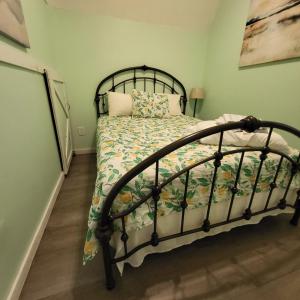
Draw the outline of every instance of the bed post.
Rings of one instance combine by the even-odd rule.
[[[112,228],[110,223],[106,226],[102,226],[99,224],[97,231],[97,237],[101,244],[102,248],[103,261],[104,265],[106,281],[106,287],[109,291],[110,290],[114,289],[115,285],[115,281],[113,275],[113,267],[111,251],[110,246],[110,241],[112,234]]]
[[[300,215],[300,190],[298,190],[297,194],[297,198],[295,204],[295,212],[293,217],[290,222],[292,225],[297,226],[299,221]]]

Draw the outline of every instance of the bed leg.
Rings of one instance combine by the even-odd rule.
[[[101,244],[102,248],[103,259],[105,275],[106,279],[106,287],[109,291],[110,290],[114,289],[115,285],[115,282],[113,274],[113,267],[111,251],[109,242],[111,238],[112,232],[108,225],[107,227],[98,229],[97,236]]]
[[[113,265],[111,262],[111,255],[109,243],[105,244],[107,245],[102,245],[103,253],[103,259],[105,271],[106,281],[106,287],[109,291],[110,290],[114,289],[115,285],[115,281],[113,275]]]
[[[300,215],[300,189],[297,193],[297,197],[295,205],[295,212],[293,217],[290,222],[290,224],[295,225],[293,226],[297,226],[299,221]]]

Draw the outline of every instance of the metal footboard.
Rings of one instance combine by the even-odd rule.
[[[258,215],[278,209],[284,210],[287,207],[292,207],[296,209],[290,224],[297,225],[300,217],[300,189],[298,190],[296,199],[294,205],[287,204],[287,196],[289,191],[294,177],[300,170],[300,153],[296,160],[284,153],[273,149],[269,146],[274,129],[279,129],[290,133],[300,138],[300,131],[295,128],[289,126],[281,123],[268,121],[261,121],[251,116],[238,122],[228,123],[197,132],[168,145],[147,158],[132,169],[119,180],[112,188],[105,201],[102,209],[101,216],[96,233],[102,247],[106,278],[106,285],[108,289],[114,288],[115,284],[113,273],[113,265],[118,262],[124,261],[139,250],[150,245],[154,247],[162,242],[201,231],[208,232],[213,228],[241,220],[249,220],[254,216]],[[213,161],[214,167],[205,218],[204,222],[199,227],[188,230],[184,230],[185,218],[186,210],[188,206],[187,199],[190,171],[194,168],[210,161]],[[184,168],[162,182],[159,181],[159,168],[160,160],[172,152],[190,143],[214,134],[219,134],[219,139],[218,148],[214,155],[210,156]],[[185,181],[183,198],[180,204],[181,208],[181,216],[180,227],[177,233],[166,236],[159,236],[157,231],[158,213],[158,204],[160,200],[160,194],[163,188],[181,175],[185,176]],[[226,214],[226,220],[218,223],[212,224],[210,218],[213,198],[217,180],[217,173],[225,156],[240,153],[240,157],[233,184],[230,188],[231,195],[228,212]],[[154,207],[153,230],[149,240],[139,245],[128,251],[127,243],[129,237],[126,230],[126,226],[125,217],[129,215],[149,199],[153,199]],[[155,165],[155,179],[149,193],[140,199],[129,208],[117,214],[113,214],[112,209],[113,202],[124,186],[151,165]],[[238,184],[244,160],[245,154],[253,151],[260,152],[260,160],[248,205],[243,214],[239,217],[232,218],[232,210],[238,189]],[[223,137],[226,131],[238,129],[253,132],[262,127],[269,129],[266,144],[262,147],[249,147],[239,148],[228,151],[222,151]],[[265,161],[270,153],[274,153],[280,156],[280,159],[272,181],[268,195],[264,205],[264,209],[254,212],[252,210],[253,201],[260,178],[263,165]],[[270,207],[270,202],[274,189],[277,188],[277,179],[283,160],[287,160],[291,166],[288,182],[282,198],[276,206]],[[122,227],[121,239],[124,245],[124,255],[114,258],[111,252],[109,243],[113,233],[113,222],[119,221]]]

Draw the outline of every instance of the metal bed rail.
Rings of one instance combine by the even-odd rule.
[[[167,72],[160,69],[144,65],[142,66],[130,67],[119,70],[106,77],[98,84],[94,99],[96,107],[97,117],[108,114],[108,110],[106,100],[107,92],[112,91],[112,92],[119,91],[124,93],[128,92],[128,87],[131,83],[134,89],[136,88],[138,83],[142,83],[143,90],[145,91],[149,88],[152,88],[154,92],[158,92],[158,88],[160,87],[160,92],[165,93],[177,94],[181,95],[181,105],[182,111],[185,115],[187,99],[187,93],[182,83],[172,75]],[[125,75],[126,79],[123,79]]]

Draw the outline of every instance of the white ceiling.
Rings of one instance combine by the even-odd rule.
[[[45,0],[48,4],[57,8],[79,11],[86,13],[95,13],[100,15],[109,16],[149,23],[164,25],[178,26],[185,29],[204,31],[208,30],[211,23],[214,18],[217,7],[220,0]]]

